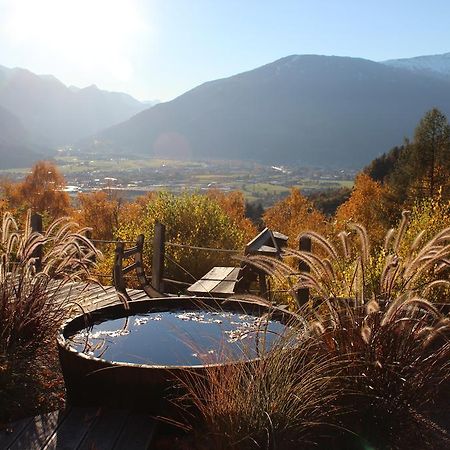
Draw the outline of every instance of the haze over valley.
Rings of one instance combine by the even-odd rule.
[[[184,160],[243,160],[266,164],[289,164],[297,166],[319,166],[341,168],[359,168],[409,137],[421,116],[430,108],[437,107],[446,114],[450,114],[450,53],[438,55],[379,62],[358,58],[310,55],[291,55],[247,72],[201,84],[171,101],[157,104],[139,101],[124,93],[102,91],[94,85],[83,89],[68,87],[52,76],[39,76],[25,69],[0,68],[0,127],[5,129],[0,138],[1,169],[28,166],[37,159],[54,157],[58,148],[70,148],[89,154],[89,160],[111,156]]]

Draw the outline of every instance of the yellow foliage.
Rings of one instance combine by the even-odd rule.
[[[339,207],[336,213],[336,225],[338,229],[344,229],[347,222],[359,223],[365,227],[371,240],[375,244],[381,244],[388,228],[387,212],[385,204],[385,195],[383,186],[380,183],[373,180],[366,173],[360,173],[356,178],[351,197],[343,204]]]
[[[247,231],[239,226],[235,220],[227,214],[217,201],[205,195],[193,194],[186,194],[179,196],[166,193],[160,193],[150,199],[141,214],[130,214],[127,220],[121,220],[116,237],[123,240],[135,240],[138,234],[144,233],[145,237],[144,257],[146,264],[150,267],[152,252],[152,242],[155,222],[159,221],[166,226],[166,268],[165,273],[166,277],[191,283],[197,280],[214,266],[219,265],[235,265],[239,263],[232,259],[232,254],[200,250],[189,247],[205,247],[217,249],[230,249],[242,251],[248,239]],[[139,205],[133,211],[139,211]]]
[[[428,198],[421,201],[417,201],[413,206],[409,219],[408,225],[401,243],[399,250],[400,255],[405,256],[419,233],[423,232],[421,242],[423,243],[428,241],[439,232],[446,228],[450,227],[450,200],[443,200],[439,194],[438,198]]]
[[[252,221],[245,216],[245,199],[243,193],[240,191],[234,191],[227,193],[225,193],[217,189],[210,189],[207,194],[208,197],[216,201],[221,207],[225,213],[229,215],[229,216],[240,229],[244,231],[247,240],[249,240],[256,235],[257,231]]]
[[[80,209],[74,214],[74,218],[82,225],[93,229],[93,239],[111,240],[118,225],[118,217],[120,206],[120,201],[116,199],[110,199],[107,193],[102,191],[88,193],[82,193],[78,194],[78,200],[80,204]]]
[[[298,238],[301,233],[307,231],[315,231],[323,234],[327,234],[328,228],[328,224],[324,215],[316,209],[312,203],[307,198],[302,195],[298,189],[293,188],[289,196],[277,203],[266,211],[263,217],[265,224],[274,231],[278,231],[288,236],[290,245],[293,246],[298,242]]]

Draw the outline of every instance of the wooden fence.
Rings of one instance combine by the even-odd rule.
[[[222,249],[193,246],[166,242],[166,230],[164,224],[156,222],[154,230],[152,266],[151,269],[151,284],[156,291],[165,292],[165,282],[187,285],[186,283],[179,282],[165,278],[164,273],[166,254],[165,250],[167,246],[176,246],[184,248],[231,253],[241,253],[237,250]],[[128,241],[108,241],[92,239],[92,234],[88,232],[86,236],[94,243],[111,244],[116,244],[116,252],[119,251],[123,252],[124,256],[130,256],[125,248],[125,243],[131,243]],[[123,272],[122,267],[112,267],[112,280],[119,290],[125,290],[125,281],[124,276],[118,276],[119,270]],[[31,217],[31,227],[33,231],[43,233],[43,225],[42,216],[37,213],[33,213]],[[299,306],[303,306],[309,301],[310,293],[308,288],[300,288],[296,293],[297,299]],[[311,238],[308,236],[301,236],[299,242],[299,250],[304,251],[311,251]],[[35,266],[37,271],[42,270],[42,246],[39,246],[34,252],[33,257],[36,258]],[[144,235],[140,235],[134,243],[136,247],[142,252]],[[310,268],[305,262],[300,261],[298,266],[299,272],[309,272]]]

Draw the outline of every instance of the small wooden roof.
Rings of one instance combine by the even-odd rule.
[[[256,254],[279,255],[282,247],[286,246],[288,238],[287,236],[279,232],[273,231],[266,227],[263,231],[262,231],[253,239],[247,244],[245,250],[245,254],[249,255]]]

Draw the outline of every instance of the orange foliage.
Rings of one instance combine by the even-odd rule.
[[[78,194],[78,198],[80,205],[80,210],[74,214],[74,218],[83,226],[90,227],[93,229],[92,236],[95,239],[113,240],[114,232],[118,225],[118,218],[120,206],[120,201],[116,199],[111,199],[106,192],[100,191],[89,193],[82,193]]]
[[[217,189],[211,189],[207,192],[207,196],[217,202],[225,213],[232,219],[237,227],[243,231],[247,239],[250,240],[257,232],[256,228],[252,221],[245,216],[245,201],[243,193],[239,191],[234,191],[227,193],[225,193]]]
[[[8,208],[8,202],[6,198],[0,198],[0,215],[4,215],[3,214]]]
[[[133,202],[124,203],[121,207],[119,211],[119,224],[122,225],[126,223],[137,223],[142,220],[143,216],[144,216],[149,203],[157,196],[157,192],[149,192],[148,194],[136,197]]]
[[[33,167],[31,173],[27,176],[23,182],[15,183],[6,180],[2,182],[2,188],[4,197],[8,202],[9,207],[21,211],[28,209],[45,215],[52,219],[68,214],[70,207],[70,198],[68,194],[62,190],[66,187],[65,180],[63,176],[54,164],[46,161],[39,161]]]
[[[324,215],[315,208],[311,201],[302,195],[298,189],[292,187],[290,195],[267,210],[263,217],[265,224],[274,231],[278,231],[289,236],[289,241],[290,245],[295,245],[298,241],[298,237],[302,232],[309,231],[315,231],[326,235],[328,228],[328,224]]]
[[[364,173],[360,173],[356,178],[351,197],[343,204],[339,207],[336,213],[336,221],[338,228],[344,228],[347,222],[355,222],[364,225],[373,243],[381,243],[383,240],[388,227],[388,214],[386,202],[386,192],[382,185],[378,182],[374,181],[371,177]]]

